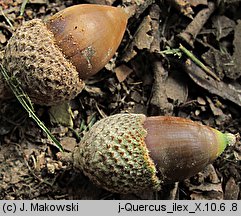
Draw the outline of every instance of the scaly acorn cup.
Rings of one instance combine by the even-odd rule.
[[[6,47],[3,61],[3,65],[10,75],[15,76],[20,82],[21,86],[31,98],[32,102],[43,105],[51,105],[74,98],[84,87],[84,83],[82,79],[86,79],[95,74],[107,64],[116,51],[123,37],[127,23],[128,18],[123,9],[109,6],[89,4],[82,4],[67,8],[59,12],[50,18],[45,22],[39,19],[35,19],[25,22],[15,33],[9,41]],[[6,98],[10,93],[8,88],[3,87],[3,81],[0,81],[0,98]]]
[[[223,152],[227,145],[233,145],[236,140],[235,136],[229,133],[223,133],[210,127],[185,119],[177,117],[164,117],[160,116],[154,117],[147,117],[141,114],[118,114],[103,119],[99,121],[86,133],[78,147],[76,147],[72,153],[65,157],[71,157],[74,167],[83,171],[85,175],[89,177],[92,182],[109,191],[119,193],[134,193],[145,189],[160,190],[162,183],[179,181],[194,175],[211,163]]]

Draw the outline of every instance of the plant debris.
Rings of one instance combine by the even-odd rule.
[[[216,128],[224,132],[231,132],[238,137],[241,132],[241,58],[241,0],[220,1],[198,0],[169,0],[163,1],[145,0],[87,0],[78,2],[79,5],[84,3],[110,5],[124,8],[129,15],[128,26],[121,44],[115,55],[104,69],[93,77],[86,81],[85,89],[74,99],[69,104],[50,108],[34,105],[35,114],[61,144],[66,152],[70,152],[76,147],[83,136],[94,123],[103,117],[119,113],[143,113],[148,116],[155,115],[170,115],[188,118]],[[144,191],[137,194],[120,195],[108,192],[95,186],[79,171],[72,170],[67,162],[62,162],[57,158],[58,150],[48,137],[28,115],[16,99],[0,101],[0,199],[178,199],[182,200],[213,199],[241,199],[241,144],[239,138],[235,146],[230,146],[212,165],[208,166],[205,170],[190,178],[175,184],[163,185],[161,192]],[[57,12],[67,7],[77,4],[74,0],[61,1],[57,0],[35,0],[23,1],[0,1],[0,64],[3,57],[5,46],[15,30],[24,22],[35,18],[46,19]],[[181,43],[192,56],[187,56],[180,48]],[[6,88],[5,94],[11,94]],[[0,89],[3,82],[0,78]],[[204,71],[208,69],[211,73]]]

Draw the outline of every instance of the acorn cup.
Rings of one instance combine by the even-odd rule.
[[[89,4],[80,4],[64,9],[51,17],[45,22],[39,19],[35,19],[25,22],[14,34],[9,41],[6,47],[3,61],[3,65],[10,75],[16,77],[19,81],[22,87],[34,103],[44,105],[52,105],[73,99],[84,87],[83,79],[87,79],[95,74],[106,65],[115,53],[123,37],[127,23],[128,18],[123,9],[109,6]],[[4,83],[0,75],[0,98],[6,98],[11,95],[9,90]]]
[[[177,117],[166,117],[162,116],[148,117],[142,114],[117,114],[98,121],[85,135],[78,146],[70,153],[59,153],[63,160],[67,160],[72,162],[74,167],[83,171],[86,176],[96,184],[109,191],[117,193],[133,193],[147,189],[159,191],[163,183],[179,181],[190,177],[203,170],[206,166],[214,161],[224,150],[228,145],[232,145],[236,142],[236,138],[233,134],[227,133],[223,133],[210,127],[185,119]]]

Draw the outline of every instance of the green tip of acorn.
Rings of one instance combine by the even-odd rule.
[[[233,146],[236,142],[236,136],[234,134],[228,133],[223,133],[219,131],[216,130],[217,140],[219,144],[218,149],[218,155],[219,155],[224,151],[227,146]]]

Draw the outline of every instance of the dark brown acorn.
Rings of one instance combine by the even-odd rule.
[[[213,162],[224,150],[226,146],[234,144],[236,140],[235,136],[229,133],[221,133],[220,131],[193,121],[176,117],[166,117],[162,116],[150,117],[140,114],[118,114],[103,119],[96,123],[84,137],[79,145],[71,154],[72,160],[74,167],[80,169],[96,184],[112,192],[121,193],[128,193],[137,192],[145,189],[160,190],[163,183],[179,181],[192,176],[201,171],[209,164]]]
[[[19,80],[22,87],[27,93],[34,103],[45,105],[51,105],[74,98],[84,87],[83,79],[87,79],[99,71],[112,58],[118,47],[124,34],[128,18],[123,9],[109,6],[89,4],[82,4],[67,8],[59,12],[50,18],[45,22],[39,19],[35,19],[26,22],[17,30],[9,41],[6,47],[3,61],[3,65],[11,75],[13,75]],[[0,81],[0,99],[9,96],[9,91],[3,87],[3,81]]]

